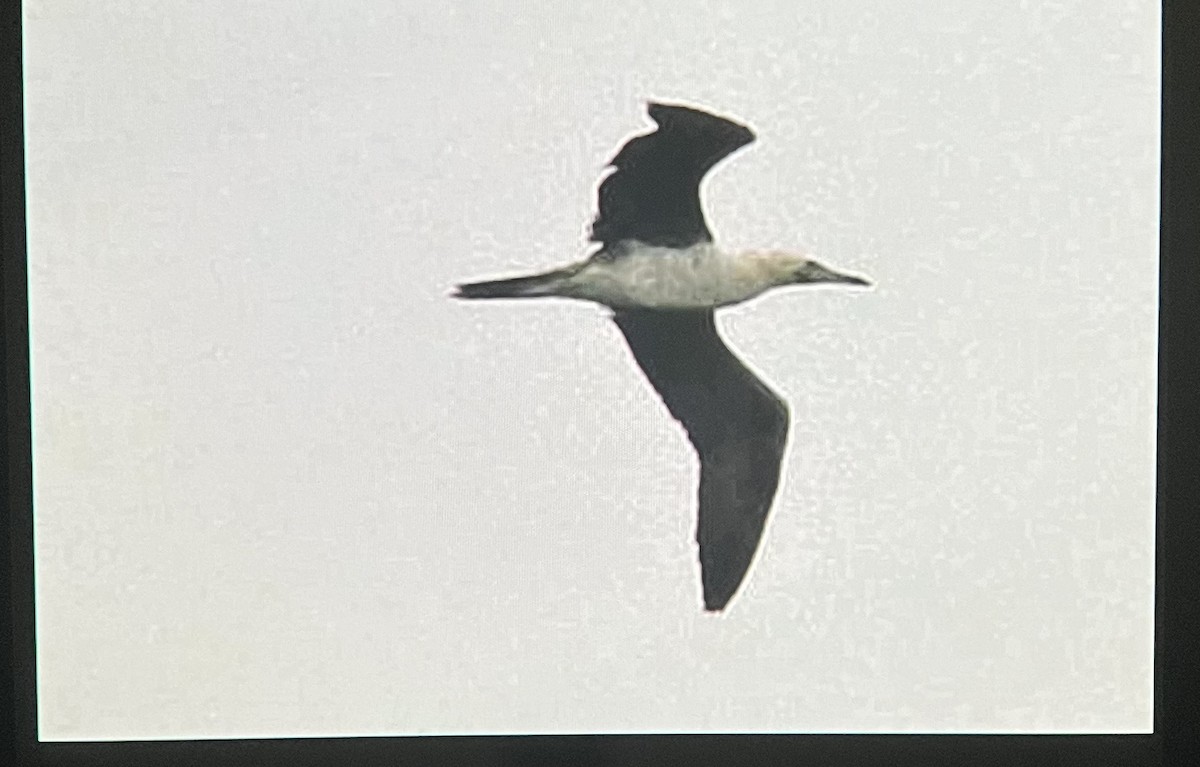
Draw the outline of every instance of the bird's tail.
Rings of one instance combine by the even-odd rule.
[[[563,279],[574,273],[575,269],[567,268],[536,275],[464,284],[457,286],[453,296],[458,298],[475,299],[525,298],[555,296],[562,296]]]

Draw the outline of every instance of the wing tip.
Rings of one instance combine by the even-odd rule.
[[[658,125],[662,127],[674,117],[679,116],[695,120],[710,121],[709,124],[723,124],[728,129],[732,128],[737,132],[738,146],[744,146],[753,142],[756,138],[754,131],[745,123],[717,113],[707,107],[679,102],[672,102],[649,99],[646,103],[648,116]]]
[[[717,615],[722,614],[725,608],[728,603],[728,599],[721,601],[710,601],[706,598],[705,600],[704,609],[706,613]]]
[[[736,595],[745,579],[746,572],[735,579],[728,579],[723,583],[715,583],[711,580],[703,577],[709,573],[702,573],[704,609],[706,613],[715,614],[722,613]]]

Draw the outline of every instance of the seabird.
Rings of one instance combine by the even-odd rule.
[[[650,103],[647,110],[657,129],[628,140],[609,163],[614,169],[599,185],[598,208],[589,239],[600,246],[585,260],[541,274],[459,285],[454,296],[469,299],[556,297],[591,301],[609,308],[635,359],[673,417],[683,425],[700,460],[697,534],[705,610],[721,611],[744,580],[756,552],[779,481],[790,418],[786,402],[742,364],[722,340],[714,320],[714,309],[744,302],[778,286],[818,283],[870,284],[865,278],[837,272],[802,254],[770,250],[727,252],[715,246],[702,209],[699,190],[703,178],[721,160],[756,139],[749,126],[684,105]]]

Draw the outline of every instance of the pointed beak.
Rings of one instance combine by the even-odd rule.
[[[842,274],[834,281],[842,283],[867,287],[871,286],[873,284],[867,279],[859,276]]]
[[[865,278],[835,271],[816,262],[809,262],[801,274],[801,282],[820,282],[846,284],[862,286],[871,286],[871,282]]]

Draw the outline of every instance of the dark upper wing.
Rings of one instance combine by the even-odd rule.
[[[693,108],[651,103],[648,112],[658,126],[657,131],[630,139],[609,163],[617,170],[603,180],[599,189],[599,213],[592,225],[591,240],[610,246],[622,240],[636,240],[653,245],[683,247],[712,239],[702,211],[699,195],[699,185],[703,177],[718,161],[754,140],[754,134],[745,126]]]
[[[684,425],[701,461],[697,536],[706,610],[720,610],[726,605],[744,579],[761,538],[765,522],[778,485],[789,423],[788,406],[737,359],[718,336],[712,311],[661,312],[620,312],[613,316],[639,364],[674,417]]]

